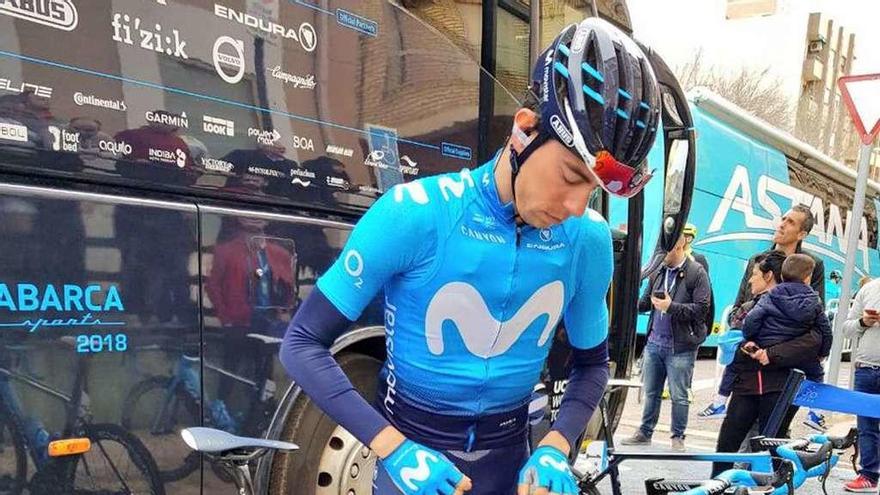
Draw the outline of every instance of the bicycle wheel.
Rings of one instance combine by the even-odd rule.
[[[176,481],[185,478],[195,471],[199,465],[199,455],[186,446],[179,433],[182,428],[200,425],[199,416],[199,408],[195,400],[179,387],[170,394],[168,390],[171,378],[158,376],[140,382],[133,387],[123,403],[122,426],[138,437],[154,455],[161,479],[166,482]]]
[[[72,493],[76,495],[123,495],[140,494],[165,495],[164,484],[160,478],[155,462],[146,447],[133,435],[120,426],[112,424],[90,424],[83,426],[81,434],[90,439],[92,445],[89,452],[71,458],[67,463],[63,479],[68,481],[65,493]]]
[[[5,408],[0,408],[0,495],[20,495],[27,481],[27,453],[23,436],[21,431],[12,420]]]

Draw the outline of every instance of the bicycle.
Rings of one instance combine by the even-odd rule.
[[[0,495],[17,495],[27,489],[29,493],[118,494],[145,493],[164,495],[164,486],[160,479],[154,459],[144,445],[133,435],[117,424],[93,423],[89,408],[89,398],[85,388],[89,358],[84,355],[78,357],[72,392],[68,394],[46,383],[29,371],[26,358],[29,347],[18,345],[5,345],[6,359],[0,361],[0,460],[0,467],[9,468],[10,472],[0,472]],[[66,413],[64,426],[61,432],[53,434],[45,430],[37,418],[28,416],[24,411],[19,398],[12,386],[12,381],[26,386],[64,403]],[[87,438],[91,447],[84,453],[68,456],[50,456],[52,438]],[[28,480],[28,456],[37,470]],[[74,344],[73,338],[65,337],[60,340],[66,347]],[[11,366],[14,353],[18,353],[18,370]]]
[[[607,389],[599,405],[599,411],[601,420],[600,431],[603,442],[596,442],[599,447],[596,457],[600,462],[590,470],[584,473],[574,470],[582,495],[599,495],[598,484],[606,478],[610,478],[612,495],[622,495],[618,466],[622,462],[628,460],[655,461],[716,462],[747,463],[753,472],[762,473],[773,473],[773,452],[768,452],[793,441],[789,439],[779,439],[756,437],[751,453],[679,453],[657,452],[618,452],[614,446],[613,435],[609,426],[611,421],[608,415],[607,396],[621,388],[640,388],[642,384],[624,379],[610,379]],[[840,445],[853,445],[856,441],[856,431],[851,431],[847,436],[836,439],[818,435],[809,438],[818,440],[830,439],[836,451]],[[810,441],[801,441],[793,445],[802,450],[809,445]],[[795,391],[800,383],[794,379],[787,387]]]
[[[298,446],[289,442],[235,436],[221,430],[201,427],[194,427],[181,430],[180,434],[186,444],[197,453],[202,453],[210,460],[212,464],[221,467],[235,483],[240,495],[255,495],[255,491],[250,470],[250,463],[272,450],[288,452],[298,450]]]
[[[809,478],[818,477],[822,480],[823,492],[827,493],[824,483],[832,468],[838,462],[840,453],[857,443],[857,430],[853,429],[844,437],[831,437],[824,435],[814,435],[806,439],[793,440],[787,439],[769,439],[761,436],[752,438],[750,442],[752,449],[768,449],[780,466],[770,472],[759,472],[736,469],[727,470],[710,480],[699,481],[671,480],[660,478],[646,480],[645,485],[647,495],[716,495],[727,493],[732,489],[742,493],[763,493],[775,495],[790,495]],[[818,448],[809,451],[810,444],[819,444]]]
[[[258,356],[255,379],[251,380],[203,360],[197,355],[190,355],[183,348],[172,376],[154,376],[135,384],[124,400],[121,421],[122,426],[133,432],[140,432],[155,450],[161,452],[173,452],[179,445],[178,432],[189,426],[201,424],[202,394],[200,365],[205,368],[250,388],[249,409],[241,416],[231,414],[224,400],[218,399],[207,401],[205,424],[233,434],[258,435],[265,431],[276,408],[275,394],[276,386],[271,377],[272,365],[282,339],[260,334],[250,333],[245,336],[257,344]],[[194,451],[179,461],[180,457],[171,455],[159,461],[159,476],[165,482],[173,482],[187,477],[199,467],[199,456]],[[214,469],[222,479],[228,479],[222,470]]]

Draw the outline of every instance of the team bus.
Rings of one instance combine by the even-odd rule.
[[[715,346],[719,329],[723,331],[727,315],[735,299],[749,257],[771,247],[773,232],[781,215],[795,203],[808,205],[815,216],[815,225],[803,244],[804,249],[823,259],[825,266],[826,307],[831,311],[836,308],[839,288],[829,275],[834,271],[842,272],[846,256],[849,229],[856,225],[859,230],[854,283],[862,276],[880,276],[880,253],[878,249],[878,216],[880,184],[869,180],[864,216],[854,223],[851,216],[856,176],[855,171],[832,159],[805,143],[773,127],[705,88],[696,88],[687,94],[696,129],[698,157],[692,209],[688,221],[699,229],[693,250],[705,255],[708,260],[715,304],[716,335],[710,335],[704,346]],[[658,207],[662,193],[657,184],[649,184],[646,191],[646,212]],[[651,246],[658,233],[658,226],[652,222],[645,222],[645,246]],[[612,204],[612,225],[624,215],[625,205]],[[639,334],[646,333],[647,315],[639,318]]]
[[[220,469],[189,450],[178,435],[183,427],[205,425],[242,435],[294,441],[301,451],[264,458],[254,471],[260,492],[304,494],[369,494],[375,457],[316,408],[286,376],[277,358],[279,343],[293,312],[339,253],[359,216],[389,187],[425,176],[476,167],[505,141],[521,88],[504,88],[453,43],[400,6],[387,1],[115,0],[0,1],[0,495],[75,493],[219,493],[233,489]],[[659,57],[651,55],[664,92],[663,131],[658,146],[679,150],[667,166],[662,148],[654,158],[660,189],[669,168],[666,231],[658,242],[667,246],[687,215],[694,165],[692,127],[685,97]],[[612,375],[624,379],[630,374],[640,267],[643,205],[639,196],[614,234],[615,277],[609,298]],[[381,296],[332,348],[343,369],[363,395],[372,398],[386,347]],[[567,352],[556,342],[540,387],[550,395],[551,419],[565,386]],[[467,177],[455,174],[445,185],[444,194],[461,194]],[[609,416],[617,419],[624,405],[623,393],[610,395]],[[608,198],[599,192],[590,205],[608,217]]]

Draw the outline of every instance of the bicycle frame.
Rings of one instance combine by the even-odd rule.
[[[617,452],[614,446],[613,437],[608,428],[607,403],[605,395],[600,402],[600,412],[602,419],[602,433],[605,439],[602,457],[602,466],[597,473],[580,474],[575,473],[579,479],[579,486],[584,487],[594,486],[610,475],[613,495],[622,495],[618,466],[626,460],[639,461],[690,461],[742,463],[747,463],[753,471],[771,472],[773,468],[772,459],[769,452],[745,453],[680,453],[658,452]]]
[[[177,396],[174,392],[179,386],[199,404],[207,403],[207,397],[202,397],[202,381],[201,377],[202,369],[211,371],[253,389],[256,400],[251,402],[251,411],[244,417],[250,418],[250,412],[260,404],[274,398],[274,382],[271,382],[270,371],[271,361],[263,356],[257,364],[257,380],[251,380],[213,364],[198,356],[190,356],[184,353],[179,358],[170,381],[161,407],[151,426],[151,432],[155,434],[167,432],[167,426],[177,407],[185,407],[177,403]],[[245,419],[244,424],[249,422]]]
[[[773,468],[771,455],[767,452],[753,453],[680,453],[658,452],[616,452],[612,449],[606,449],[605,454],[607,461],[607,466],[603,467],[598,473],[577,476],[581,479],[580,485],[592,486],[596,485],[610,475],[613,495],[622,495],[618,466],[625,461],[670,461],[693,462],[697,461],[710,462],[748,463],[752,471],[772,472]]]
[[[83,358],[79,358],[73,386],[73,393],[69,395],[39,380],[6,368],[0,368],[0,396],[6,404],[12,420],[23,430],[25,422],[29,417],[23,412],[19,398],[11,386],[10,381],[16,381],[66,404],[66,417],[63,431],[65,435],[73,431],[77,425],[88,413],[87,408],[83,406],[83,399],[86,395],[83,389],[87,368],[87,364]],[[33,438],[25,434],[25,440],[32,460],[39,470],[46,463],[36,455],[37,450],[33,444]]]

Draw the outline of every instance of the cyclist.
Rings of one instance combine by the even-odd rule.
[[[318,281],[290,324],[280,352],[286,370],[318,406],[376,453],[380,460],[374,482],[374,494],[447,494],[578,493],[567,458],[603,393],[608,377],[606,296],[613,270],[610,231],[603,217],[585,206],[597,185],[624,198],[638,193],[651,177],[644,162],[659,123],[659,88],[647,57],[631,39],[604,20],[590,19],[564,29],[537,61],[527,102],[514,115],[512,137],[491,161],[478,168],[397,185],[381,197],[359,221],[339,258]],[[375,409],[356,392],[327,349],[359,316],[380,289],[384,289],[387,357],[382,370]],[[573,350],[571,376],[555,423],[531,453],[527,444],[528,402],[561,319]]]

